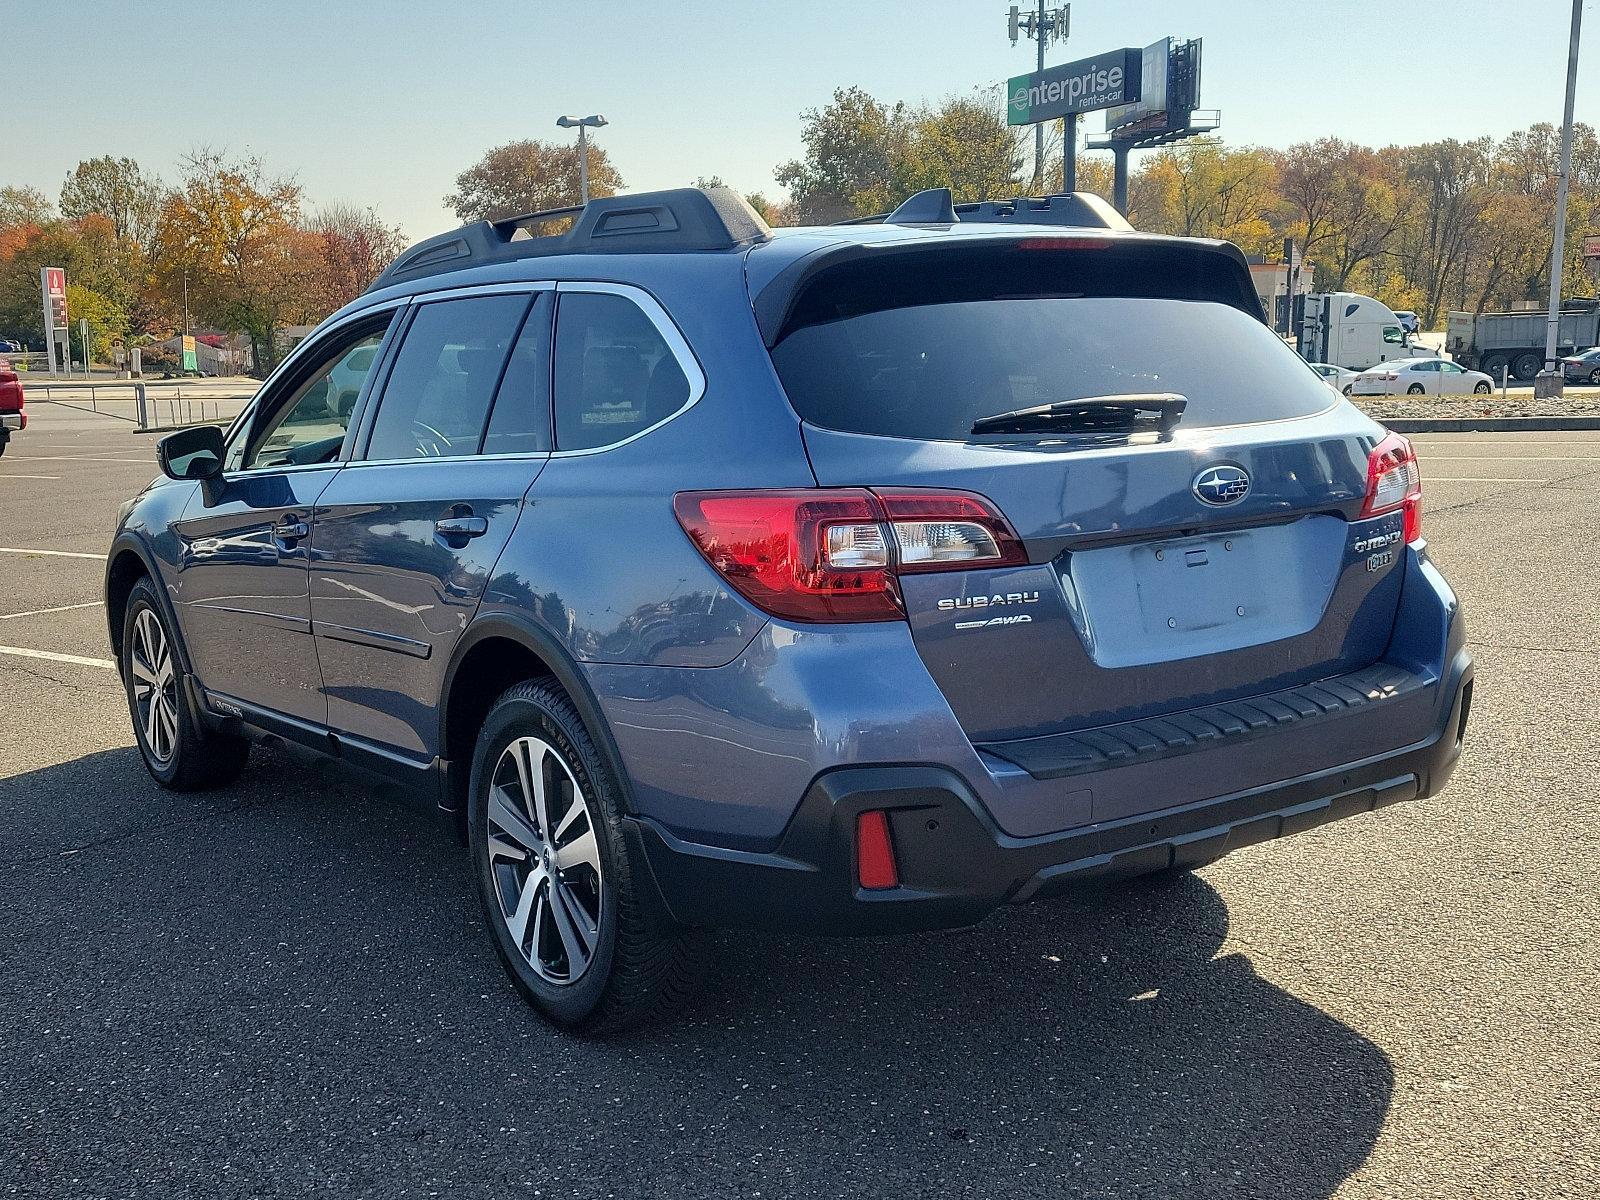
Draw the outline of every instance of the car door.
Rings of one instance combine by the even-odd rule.
[[[257,709],[320,725],[326,716],[309,606],[308,567],[314,504],[339,470],[349,434],[331,394],[331,380],[342,371],[347,386],[367,387],[394,314],[393,308],[345,323],[302,348],[263,389],[248,418],[233,429],[222,476],[197,488],[174,529],[180,541],[175,593],[180,625],[199,682],[210,696],[223,697],[235,708]],[[365,361],[359,380],[349,365]]]
[[[473,614],[496,562],[520,514],[525,495],[549,457],[550,328],[553,290],[528,286],[416,299],[379,395],[367,401],[359,419],[358,452],[319,498],[310,569],[310,605],[332,729],[350,746],[422,768],[438,754],[436,707],[453,648]]]
[[[1441,360],[1437,367],[1439,373],[1434,391],[1439,394],[1459,394],[1471,391],[1471,384],[1467,381],[1465,369],[1454,363]]]

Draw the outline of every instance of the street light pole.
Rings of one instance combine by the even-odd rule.
[[[605,126],[609,123],[603,115],[596,114],[584,117],[565,115],[557,119],[557,126],[563,128],[577,127],[578,131],[578,144],[581,204],[587,205],[589,198],[589,191],[587,157],[587,144],[586,129],[592,127],[597,128]]]
[[[1577,68],[1579,52],[1582,0],[1573,0],[1558,185],[1557,205],[1551,262],[1549,305],[1547,318],[1545,368],[1539,381],[1544,387],[1536,386],[1536,395],[1558,397],[1563,393],[1564,372],[1558,368],[1556,359],[1559,336],[1560,306],[1565,247],[1565,233],[1571,161]]]

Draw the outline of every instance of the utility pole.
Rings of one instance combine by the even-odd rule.
[[[1035,40],[1037,71],[1041,72],[1045,69],[1046,47],[1052,38],[1064,42],[1068,36],[1070,25],[1070,4],[1064,4],[1058,9],[1046,10],[1046,0],[1037,0],[1036,11],[1023,16],[1015,3],[1009,9],[1009,32],[1011,43],[1015,45],[1022,31]],[[1064,190],[1071,191],[1075,184],[1075,115],[1063,119],[1063,164]],[[1033,191],[1044,191],[1044,123],[1035,122],[1035,169],[1033,179]]]
[[[1036,68],[1040,73],[1044,70],[1047,37],[1045,23],[1045,0],[1038,0],[1036,22],[1034,31],[1037,49],[1037,61]],[[1042,122],[1035,124],[1035,161],[1034,190],[1043,191],[1044,126]]]
[[[1536,381],[1535,397],[1561,397],[1564,389],[1564,373],[1556,361],[1559,334],[1561,294],[1565,247],[1565,231],[1570,173],[1577,70],[1579,52],[1582,0],[1573,0],[1558,185],[1558,192],[1550,275],[1550,288],[1546,338],[1545,368]]]

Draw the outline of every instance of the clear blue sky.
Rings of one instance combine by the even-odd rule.
[[[171,178],[182,153],[201,144],[260,156],[272,172],[296,175],[313,203],[340,199],[370,205],[416,239],[456,223],[441,201],[457,174],[491,146],[517,138],[567,136],[552,123],[562,112],[603,112],[613,124],[601,136],[630,189],[681,185],[714,173],[743,190],[780,194],[771,176],[777,164],[798,154],[800,110],[825,103],[836,86],[857,84],[884,100],[934,99],[1029,70],[1034,48],[1006,40],[1007,0],[922,0],[783,3],[619,0],[560,3],[403,0],[172,3],[167,0],[0,0],[0,184],[31,184],[55,198],[66,173],[81,157],[128,154]],[[1281,146],[1308,137],[1334,135],[1374,144],[1505,133],[1538,120],[1560,120],[1570,0],[1074,0],[1072,41],[1051,51],[1055,63],[1169,35],[1205,38],[1202,102],[1221,111],[1227,141]],[[1600,0],[1586,0],[1587,65],[1580,72],[1577,117],[1600,123]]]

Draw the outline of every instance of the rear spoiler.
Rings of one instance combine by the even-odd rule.
[[[1140,256],[1157,269],[1199,269],[1215,284],[1215,299],[1268,323],[1242,251],[1232,243],[1211,239],[1185,238],[1106,230],[1045,230],[1024,228],[995,232],[994,236],[915,239],[900,243],[841,241],[808,254],[784,268],[752,298],[754,316],[768,350],[781,340],[800,298],[821,273],[870,258],[874,264],[885,268],[912,258],[1005,249],[1050,238],[1070,242],[1109,242],[1112,249]]]

